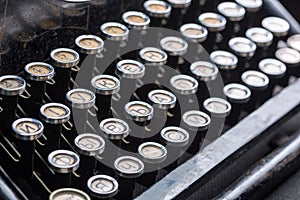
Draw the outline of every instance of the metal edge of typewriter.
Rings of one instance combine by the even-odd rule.
[[[136,198],[136,200],[151,199],[174,199],[188,190],[192,190],[193,185],[213,174],[220,173],[219,165],[232,156],[238,156],[235,154],[243,154],[248,150],[247,145],[260,136],[270,128],[277,122],[293,112],[299,111],[300,99],[300,78],[296,82],[286,88],[279,94],[268,101],[258,109],[252,113],[216,140],[201,150],[200,152],[167,175],[146,191]]]

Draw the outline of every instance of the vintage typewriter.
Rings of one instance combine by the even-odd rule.
[[[261,199],[299,168],[300,140],[299,122],[300,84],[300,28],[298,23],[278,0],[150,0],[146,1],[136,0],[0,0],[0,187],[0,199],[58,200],[121,199],[155,200],[166,199]]]

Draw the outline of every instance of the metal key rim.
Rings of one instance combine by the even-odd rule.
[[[218,68],[213,64],[209,62],[203,61],[197,61],[193,63],[192,63],[190,67],[190,71],[196,76],[197,76],[198,79],[202,81],[212,81],[216,79],[219,72]],[[204,66],[212,69],[213,71],[214,72],[208,75],[203,73],[201,74],[195,72],[196,68],[200,66]]]
[[[197,92],[198,88],[198,81],[194,78],[190,76],[186,75],[176,75],[172,77],[171,76],[170,83],[171,85],[176,92],[182,95],[188,95],[195,94]],[[175,84],[177,80],[181,80],[184,79],[194,84],[193,85],[193,86],[189,88],[181,88],[179,87]]]
[[[20,82],[21,82],[21,86],[20,86],[16,88],[5,88],[0,85],[0,93],[1,95],[10,96],[16,96],[20,95],[25,91],[26,87],[26,81],[22,78],[18,76],[14,75],[5,75],[0,77],[0,83],[6,79],[14,79]]]
[[[149,27],[150,23],[150,19],[147,15],[142,12],[134,11],[128,11],[124,13],[123,12],[122,18],[123,22],[130,28],[139,29],[139,30],[141,29],[145,29]],[[143,23],[138,23],[129,21],[127,18],[131,16],[137,16],[142,18],[146,21]]]
[[[169,126],[164,128],[160,131],[160,136],[161,136],[164,142],[165,143],[173,147],[182,147],[188,144],[189,140],[189,133],[185,130],[182,128],[173,126]],[[184,140],[179,141],[177,140],[173,140],[169,138],[166,137],[165,134],[170,131],[175,131],[180,132],[185,136]]]
[[[128,124],[124,121],[120,119],[114,118],[108,118],[103,120],[102,120],[99,125],[100,130],[101,130],[108,139],[115,140],[121,140],[125,138],[129,135],[129,128]],[[122,131],[117,133],[110,130],[107,130],[105,127],[105,123],[115,122],[120,123],[123,127],[124,125],[125,130]]]
[[[258,27],[254,27],[249,29],[246,31],[246,37],[255,42],[257,46],[262,47],[266,47],[271,45],[273,41],[273,34],[269,31],[263,28]],[[265,40],[257,38],[255,38],[254,34],[257,33],[262,34],[266,36],[266,38]]]
[[[198,17],[198,21],[204,26],[212,32],[219,32],[225,29],[227,21],[226,18],[221,15],[217,14],[218,13],[207,12],[202,14]],[[220,22],[219,24],[211,24],[204,22],[206,21],[204,20],[209,18],[213,18],[221,21]]]
[[[52,192],[49,197],[49,200],[57,200],[57,198],[55,197],[59,196],[60,193],[68,193],[73,192],[71,193],[76,193],[85,198],[84,200],[91,200],[91,198],[84,192],[80,190],[73,188],[60,188],[62,189],[58,189]]]
[[[217,116],[218,117],[226,117],[230,114],[231,110],[231,108],[232,108],[230,103],[226,100],[221,98],[215,97],[211,97],[213,98],[209,98],[204,101],[203,105],[206,110],[213,115]],[[209,106],[210,103],[212,103],[215,102],[222,104],[226,106],[226,109],[223,111],[218,111],[210,109]]]
[[[228,100],[233,103],[245,103],[249,101],[251,96],[251,92],[249,88],[241,84],[236,83],[233,83],[225,85],[223,91]],[[237,97],[230,94],[229,91],[232,89],[237,89],[242,90],[246,93],[245,96],[239,97],[237,99]]]
[[[249,12],[256,12],[262,7],[263,3],[263,1],[261,0],[255,0],[255,4],[249,4],[249,0],[235,0],[236,2],[237,3],[245,8],[247,8],[245,9]],[[252,1],[251,1],[252,3],[254,2]]]
[[[163,50],[153,47],[148,47],[141,49],[139,52],[140,59],[141,57],[145,63],[145,64],[150,65],[156,66],[161,65],[162,65],[166,64],[168,56],[167,55]],[[157,60],[153,60],[153,59],[151,60],[144,56],[145,52],[146,53],[149,52],[156,52],[162,55],[162,58]]]
[[[95,156],[99,155],[104,152],[105,147],[105,143],[104,139],[100,136],[92,133],[84,133],[77,136],[74,141],[76,149],[80,154],[88,156]],[[92,150],[83,146],[82,146],[79,144],[80,140],[84,138],[85,137],[92,137],[92,138],[100,141],[98,142],[102,145],[97,148],[92,149]]]
[[[267,58],[262,60],[261,60],[258,66],[261,71],[268,75],[272,77],[277,78],[283,77],[287,69],[286,65],[282,62],[276,59],[271,58]],[[265,66],[268,64],[272,64],[278,66],[280,68],[280,72],[273,72],[266,70]]]
[[[79,54],[75,51],[71,49],[67,48],[59,48],[52,50],[50,54],[51,59],[54,65],[54,66],[64,68],[70,68],[76,66],[79,62]],[[66,52],[72,54],[74,57],[75,58],[71,61],[65,61],[67,62],[57,60],[55,57],[55,54],[59,52]]]
[[[142,175],[144,171],[144,163],[139,159],[132,156],[120,156],[122,157],[118,157],[114,162],[114,167],[115,169],[121,177],[128,178],[136,178]],[[141,168],[138,170],[134,172],[127,172],[123,170],[118,167],[118,163],[123,160],[132,160],[138,163]]]
[[[187,23],[189,24],[185,24],[180,27],[180,31],[182,35],[189,39],[190,39],[194,40],[198,42],[202,42],[206,40],[208,33],[207,29],[203,26],[197,24],[191,23]],[[196,35],[189,34],[185,32],[188,29],[196,29],[202,32],[202,34]]]
[[[164,37],[164,38],[160,40],[160,44],[161,48],[167,52],[172,56],[179,56],[184,55],[187,51],[188,47],[188,43],[184,40],[178,37],[168,36],[169,37]],[[171,41],[176,42],[182,44],[183,46],[183,47],[178,49],[172,48],[169,47],[165,45],[168,41],[169,42]]]
[[[155,104],[155,106],[156,106],[161,109],[167,109],[174,108],[176,104],[177,99],[175,95],[174,94],[170,92],[165,90],[161,90],[157,89],[158,90],[153,90],[148,93],[148,98],[151,102]],[[158,100],[153,99],[153,95],[157,94],[162,94],[170,97],[172,101],[164,103],[160,102],[156,101]]]
[[[141,156],[143,161],[147,163],[156,164],[162,163],[166,159],[167,155],[167,149],[162,145],[158,143],[154,142],[146,142],[139,145],[138,150],[139,155]],[[163,153],[161,156],[155,158],[153,157],[149,157],[144,155],[142,151],[145,146],[153,146],[160,149]]]
[[[258,71],[250,70],[245,72],[244,72],[241,77],[242,81],[251,89],[256,90],[263,90],[267,88],[269,83],[269,78],[264,74]],[[251,83],[247,82],[247,78],[250,76],[256,76],[262,79],[263,81],[263,83],[261,84],[254,85]]]
[[[186,127],[191,130],[197,131],[198,130],[204,130],[208,129],[209,126],[211,122],[211,120],[210,116],[205,113],[201,111],[195,110],[190,110],[192,111],[188,111],[183,114],[182,117],[185,127]],[[206,120],[206,123],[205,123],[201,125],[195,126],[196,125],[189,123],[186,119],[191,115],[196,115],[200,116]]]
[[[245,57],[252,57],[255,53],[257,48],[256,44],[247,38],[241,37],[236,37],[231,39],[230,39],[228,43],[230,48],[237,54],[240,56]],[[236,48],[236,44],[238,43],[242,43],[246,45],[249,45],[250,49],[247,50],[247,49]]]
[[[112,197],[117,194],[119,185],[117,181],[112,177],[105,175],[95,175],[88,179],[87,184],[87,186],[92,193],[92,195],[101,198],[108,198]],[[94,181],[99,180],[97,179],[102,179],[110,181],[113,185],[113,189],[110,191],[105,192],[101,192],[101,193],[93,188],[92,185]]]
[[[149,1],[145,1],[143,5],[144,8],[150,16],[160,18],[164,18],[169,16],[171,12],[171,8],[170,4],[167,3],[163,1],[153,0],[147,0]],[[162,11],[157,11],[156,9],[156,11],[149,9],[150,4],[151,5],[160,5],[166,7],[166,9]]]
[[[276,37],[282,37],[287,35],[289,31],[290,27],[289,23],[285,20],[281,18],[277,17],[267,17],[262,20],[262,26],[266,29],[273,33]],[[277,29],[271,26],[274,23],[276,23],[281,26],[281,29]]]
[[[100,28],[101,31],[107,38],[108,39],[115,41],[119,41],[126,40],[128,39],[129,31],[129,29],[124,25],[120,23],[116,22],[108,22],[103,24],[102,24]],[[121,34],[114,34],[108,33],[105,29],[109,27],[117,27],[123,30],[125,32]]]
[[[95,104],[96,98],[95,94],[91,91],[86,89],[76,88],[78,89],[74,89],[67,92],[66,97],[66,103],[72,107],[74,108],[81,109],[85,109],[93,107]],[[73,93],[77,93],[75,92],[80,92],[89,94],[91,97],[91,99],[89,101],[80,103],[78,102],[74,102],[71,97]]]
[[[78,36],[75,40],[75,43],[81,53],[88,54],[96,54],[102,51],[104,47],[104,42],[100,37],[93,35],[82,35]],[[99,45],[98,47],[87,48],[81,45],[80,42],[84,39],[91,39],[96,41],[100,44]]]
[[[120,90],[120,82],[116,77],[109,75],[99,75],[92,78],[91,83],[92,87],[95,89],[97,94],[106,95],[112,95],[116,93]],[[113,81],[116,85],[112,88],[101,88],[97,87],[96,82],[96,81],[100,79],[109,79]]]
[[[17,138],[18,139],[26,141],[33,141],[41,137],[43,133],[44,128],[43,124],[39,120],[32,118],[21,118],[16,120],[15,120],[12,125],[13,132],[13,136]],[[39,128],[39,130],[33,133],[24,133],[17,130],[17,126],[21,123],[24,123],[22,122],[26,122],[35,123]]]
[[[141,78],[144,76],[145,72],[145,66],[141,63],[135,60],[125,59],[127,60],[122,60],[118,62],[116,66],[117,68],[117,73],[124,78],[132,79],[136,79]],[[125,64],[130,64],[138,66],[141,70],[137,72],[128,73],[130,72],[128,71],[124,71],[121,66]]]
[[[232,70],[236,68],[238,63],[238,58],[233,54],[229,52],[220,50],[216,50],[218,51],[214,51],[210,54],[210,58],[218,67],[219,68],[223,70]],[[226,57],[232,59],[232,62],[230,64],[226,63],[222,63],[217,61],[216,59],[219,55],[220,56]]]
[[[67,150],[56,150],[52,152],[48,155],[48,161],[53,169],[54,170],[59,173],[69,173],[77,170],[79,166],[80,160],[79,156],[75,153],[71,151]],[[62,154],[72,157],[73,157],[74,161],[74,163],[70,165],[66,166],[59,165],[52,161],[52,159],[57,155],[59,155]]]
[[[34,81],[45,81],[49,80],[53,78],[55,73],[54,68],[49,64],[42,62],[32,62],[28,64],[27,64],[24,69],[26,78],[27,78]],[[34,66],[41,66],[46,67],[48,68],[50,72],[45,74],[35,74],[37,75],[32,74],[29,70],[29,69]]]
[[[40,109],[40,116],[44,122],[45,121],[46,123],[55,124],[61,124],[67,122],[70,118],[70,109],[66,106],[62,104],[58,103],[46,103],[48,104],[44,104]],[[55,117],[47,116],[45,112],[45,110],[49,107],[58,107],[62,108],[66,112],[64,116]]]
[[[153,107],[149,104],[145,102],[141,101],[134,101],[127,103],[125,106],[125,111],[127,114],[128,115],[135,121],[142,122],[148,121],[152,119],[154,111]],[[134,104],[139,104],[148,108],[150,111],[147,115],[141,116],[135,116],[131,114],[128,110],[131,106],[136,105]]]
[[[246,13],[246,12],[245,8],[233,2],[222,2],[217,6],[217,10],[223,15],[226,17],[231,21],[241,21],[244,17]],[[231,9],[235,9],[239,11],[238,13],[229,13],[224,10],[229,8]]]

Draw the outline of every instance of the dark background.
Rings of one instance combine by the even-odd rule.
[[[298,0],[281,0],[282,4],[287,8],[298,21],[299,23],[300,19],[300,1]]]

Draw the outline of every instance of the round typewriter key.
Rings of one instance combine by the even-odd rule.
[[[135,121],[139,122],[143,122],[151,120],[153,116],[153,107],[147,103],[140,101],[134,101],[127,103],[125,106],[125,110],[128,115]]]
[[[193,131],[197,131],[195,135],[190,136],[189,146],[187,150],[187,152],[193,155],[197,153],[200,149],[201,145],[206,134],[208,128],[211,122],[211,118],[205,113],[200,111],[193,110],[189,111],[188,111],[183,114],[182,119],[184,126],[188,129]]]
[[[59,48],[52,51],[51,52],[50,56],[53,63],[55,67],[68,68],[70,68],[77,65],[79,61],[79,54],[75,51],[71,49],[65,48]]]
[[[148,142],[141,144],[138,149],[138,152],[141,157],[146,163],[155,164],[161,163],[166,160],[167,154],[167,149],[162,145],[158,143],[152,142]]]
[[[50,103],[43,105],[40,109],[40,115],[41,119],[45,122],[44,124],[45,128],[44,132],[46,137],[47,137],[47,143],[45,147],[45,152],[51,151],[56,149],[60,147],[60,141],[62,130],[62,124],[66,122],[70,119],[70,109],[66,106],[62,104],[56,103]]]
[[[243,107],[250,99],[251,93],[250,89],[243,85],[235,83],[231,83],[231,84],[226,85],[223,90],[226,97],[231,104],[232,107],[231,112],[229,116],[226,120],[226,123],[232,126],[236,124],[238,121]]]
[[[271,78],[279,78],[283,77],[287,69],[285,64],[278,60],[271,58],[268,58],[261,60],[259,64],[259,69],[266,74]]]
[[[278,60],[271,58],[267,58],[262,60],[261,60],[258,66],[260,70],[268,76],[270,80],[268,91],[268,94],[266,95],[266,99],[268,99],[272,97],[275,86],[280,83],[281,79],[284,77],[287,70],[287,68],[285,64]]]
[[[55,185],[57,188],[62,187],[70,186],[71,182],[72,172],[76,171],[78,169],[80,160],[79,156],[75,153],[71,151],[67,150],[55,150],[48,155],[48,161],[50,165],[51,168],[56,172],[55,176],[52,176],[53,181],[59,179],[60,181],[59,182],[55,181]]]
[[[231,39],[230,39],[228,44],[232,52],[236,54],[238,57],[239,62],[239,66],[238,68],[239,70],[239,74],[245,70],[246,69],[250,67],[251,59],[255,54],[257,49],[257,45],[255,43],[248,39],[243,37],[236,37]]]
[[[143,5],[145,10],[146,10],[149,15],[154,18],[163,18],[168,17],[171,13],[171,6],[167,3],[163,1],[153,0],[148,0],[150,1],[145,1]],[[157,24],[152,24],[152,26],[155,26]]]
[[[80,35],[75,39],[75,43],[80,52],[84,54],[96,54],[102,51],[104,45],[104,41],[100,38],[98,36],[92,35]]]
[[[287,68],[287,78],[286,82],[290,82],[289,81],[290,76],[293,76],[300,77],[300,68],[299,70],[300,64],[300,53],[297,51],[291,48],[279,48],[275,53],[275,57],[282,62],[286,64]]]
[[[225,29],[226,23],[226,19],[222,16],[216,13],[204,13],[200,15],[198,19],[201,24],[206,27],[209,31],[214,32],[219,32]]]
[[[109,39],[112,40],[117,41],[126,40],[128,37],[129,32],[128,28],[124,25],[116,22],[108,22],[103,24],[102,24],[100,28],[102,33]]]
[[[245,111],[251,112],[259,106],[263,102],[265,93],[269,85],[269,78],[264,74],[260,72],[250,70],[252,71],[247,71],[242,74],[241,78],[244,84],[245,83],[251,90],[253,95],[248,105],[245,109],[247,110]]]
[[[185,68],[186,63],[182,57],[187,51],[188,47],[188,43],[184,40],[178,37],[168,36],[170,37],[164,37],[164,38],[160,40],[160,44],[161,48],[167,52],[169,54],[168,61],[169,66],[175,66],[175,68],[181,70]]]
[[[0,96],[2,100],[0,102],[0,108],[2,108],[2,112],[0,112],[0,120],[3,124],[3,128],[10,130],[11,126],[11,125],[15,119],[16,112],[18,101],[18,95],[20,95],[25,91],[26,83],[24,79],[18,76],[12,75],[6,75],[0,77]]]
[[[129,132],[129,128],[128,124],[124,121],[120,119],[113,118],[109,118],[100,122],[100,123],[99,127],[106,137],[112,140],[120,140],[128,136]]]
[[[40,62],[34,62],[27,64],[24,69],[25,74],[27,79],[34,81],[41,81],[43,82],[52,79],[54,76],[54,68],[50,65],[46,63]]]
[[[132,156],[121,156],[123,157],[118,157],[114,162],[114,167],[118,175],[117,181],[118,179],[120,193],[117,195],[122,199],[133,199],[133,195],[135,187],[136,179],[138,177],[142,175],[144,170],[144,165],[142,161]]]
[[[290,28],[290,27],[289,23],[285,20],[281,18],[277,17],[267,17],[262,20],[262,26],[266,29],[273,33],[276,37],[282,37],[287,35]]]
[[[148,47],[141,49],[139,53],[140,58],[143,60],[145,64],[150,65],[161,65],[166,64],[167,60],[167,54],[163,51],[157,48],[153,47]]]
[[[165,109],[174,108],[176,103],[176,96],[170,92],[165,90],[152,90],[148,95],[149,100],[153,103],[159,108],[161,109]]]
[[[257,50],[255,55],[252,59],[251,65],[253,66],[257,66],[258,63],[262,58],[267,57],[268,49],[271,44],[272,46],[273,38],[273,34],[264,28],[254,27],[255,28],[251,28],[246,31],[246,37],[255,42],[257,46]]]
[[[234,37],[236,38],[232,38],[229,42],[229,46],[233,51],[235,53],[242,57],[251,57],[255,54],[256,48],[257,48],[255,43],[248,39],[243,37]]]
[[[259,10],[262,6],[263,5],[263,1],[261,0],[235,0],[236,2],[242,6],[247,9],[248,12],[255,12]]]
[[[220,13],[226,17],[231,21],[241,21],[244,17],[246,12],[244,8],[241,6],[235,3],[231,2],[222,2],[224,3],[220,3],[217,8]]]
[[[49,197],[49,200],[60,200],[64,199],[77,200],[91,200],[91,199],[87,194],[80,190],[72,188],[60,188],[62,189],[58,189],[52,192]]]
[[[75,153],[71,151],[65,150],[55,150],[48,155],[48,161],[51,166],[52,169],[59,173],[68,173],[76,171],[79,166],[79,162],[80,160],[79,156]]]
[[[84,89],[72,89],[74,90],[70,90],[66,95],[66,96],[67,105],[68,103],[71,107],[80,109],[84,109],[92,107],[95,103],[95,97],[94,93],[88,90]]]
[[[228,81],[232,81],[237,78],[235,77],[238,70],[235,70],[237,66],[238,62],[238,58],[233,54],[229,52],[220,50],[216,51],[214,51],[210,54],[210,58],[217,66],[220,70],[220,72],[222,76],[224,82],[227,83]]]
[[[271,45],[273,40],[273,34],[267,30],[259,27],[253,27],[255,28],[251,28],[246,31],[246,37],[255,42],[258,47],[266,47]]]
[[[82,177],[86,178],[93,174],[94,174],[97,164],[96,156],[102,154],[105,148],[105,142],[103,138],[95,134],[89,133],[85,133],[78,135],[75,139],[74,144],[75,142],[76,151],[79,152],[80,156],[80,162],[85,164],[80,165],[79,168],[80,173]]]
[[[173,76],[170,80],[171,85],[175,90],[177,92],[180,94],[184,95],[188,95],[196,93],[196,92],[198,88],[198,84],[197,80],[192,77],[185,75],[175,75],[177,76]]]
[[[194,76],[200,81],[198,91],[200,92],[201,90],[201,94],[199,97],[200,102],[201,102],[209,96],[209,91],[211,91],[214,80],[216,80],[217,77],[219,72],[218,68],[213,64],[209,62],[203,61],[197,61],[193,63],[192,63],[190,67],[190,73]]]
[[[145,29],[149,27],[150,22],[150,18],[145,14],[141,12],[133,11],[128,11],[124,13],[123,12],[122,18],[123,22],[130,28],[139,29]]]
[[[87,186],[92,196],[98,198],[110,198],[116,195],[118,192],[119,185],[117,181],[112,177],[105,175],[96,175],[92,177],[87,181]]]
[[[179,56],[185,54],[187,51],[188,45],[186,41],[180,38],[176,37],[166,37],[162,39],[161,38],[160,45],[162,48],[164,50],[169,54],[172,56]]]
[[[227,101],[223,99],[214,97],[212,98],[210,98],[204,101],[204,107],[208,112],[214,116],[221,117],[226,117],[230,114],[231,110],[231,104]]]
[[[42,136],[44,128],[43,124],[39,121],[35,119],[31,118],[21,118],[19,119],[14,121],[12,125],[13,132],[13,136],[15,137],[14,141],[16,144],[18,149],[21,153],[20,162],[20,166],[24,175],[25,176],[30,179],[32,178],[34,168],[35,140],[36,140]]]
[[[121,77],[129,79],[134,79],[141,78],[144,76],[145,72],[145,66],[141,63],[137,61],[133,60],[122,60],[117,63],[117,75],[118,73]]]
[[[202,42],[206,40],[208,33],[207,29],[203,26],[197,24],[191,23],[187,23],[189,24],[185,24],[180,27],[180,31],[182,35],[189,39],[191,39],[197,42]]]
[[[210,32],[208,35],[207,39],[203,44],[205,48],[208,52],[210,52],[216,49],[218,49],[218,43],[220,43],[222,39],[222,37],[220,33],[222,31],[226,28],[227,20],[223,16],[216,13],[206,12],[208,13],[204,13],[199,16],[198,21],[210,31]]]
[[[168,153],[167,159],[166,161],[169,165],[164,168],[168,171],[171,171],[175,169],[178,165],[178,159],[179,159],[181,155],[182,147],[186,146],[188,144],[189,140],[189,133],[180,127],[170,126],[162,129],[160,133],[161,138],[162,142],[166,144],[168,146],[166,146]]]
[[[289,47],[294,49],[300,52],[300,34],[295,34],[288,38],[287,43]]]
[[[52,62],[55,69],[56,75],[54,79],[55,83],[56,84],[52,85],[48,88],[49,94],[51,96],[52,100],[61,103],[63,103],[65,99],[65,95],[69,88],[71,81],[70,83],[71,75],[71,68],[76,66],[79,62],[79,54],[75,51],[71,49],[65,48],[60,48],[53,50],[50,54],[51,62]]]
[[[111,107],[112,95],[117,93],[119,91],[120,87],[120,82],[116,77],[109,75],[98,75],[91,80],[91,84],[92,86],[96,91],[96,105],[98,109],[98,118],[103,119],[107,118],[107,117],[111,116]]]
[[[168,0],[169,4],[172,4],[170,5],[174,8],[186,8],[190,6],[192,1],[190,0]]]

